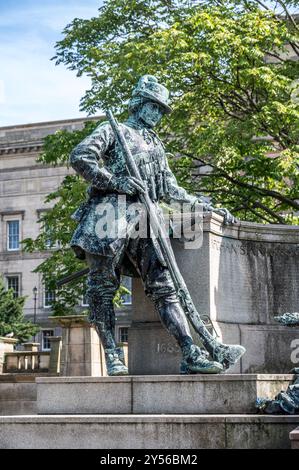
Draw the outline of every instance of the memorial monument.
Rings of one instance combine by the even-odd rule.
[[[104,348],[108,375],[127,375],[128,371],[122,360],[121,351],[116,347],[114,335],[115,314],[113,306],[113,298],[119,286],[121,269],[133,269],[141,277],[146,294],[153,302],[163,325],[176,340],[182,353],[181,374],[219,373],[235,364],[246,351],[241,345],[225,345],[208,331],[193,303],[183,278],[180,273],[164,226],[163,213],[159,206],[160,201],[181,203],[188,203],[194,211],[198,203],[206,213],[214,211],[224,217],[224,223],[233,224],[235,220],[227,209],[216,209],[201,196],[197,197],[189,194],[179,186],[168,164],[163,144],[153,129],[159,122],[164,114],[171,112],[168,90],[152,75],[142,76],[133,92],[129,105],[130,116],[124,124],[118,125],[111,112],[107,114],[110,122],[104,122],[74,149],[70,157],[70,163],[77,173],[90,183],[88,191],[88,200],[79,207],[73,216],[79,223],[70,242],[78,257],[87,261],[89,268],[87,296],[90,308],[90,322],[94,324]],[[205,349],[201,348],[194,343],[187,319],[191,323]],[[145,221],[146,230],[142,232],[140,225]]]
[[[296,311],[298,304],[298,282],[299,228],[295,226],[277,225],[235,221],[226,209],[215,209],[201,197],[192,196],[179,186],[168,165],[164,147],[152,127],[170,110],[167,90],[153,76],[143,76],[138,83],[129,104],[130,117],[120,126],[110,111],[107,120],[73,150],[70,159],[72,167],[89,182],[88,197],[73,215],[79,223],[72,239],[72,246],[78,257],[87,261],[89,268],[63,279],[64,283],[89,271],[88,288],[91,327],[80,316],[60,317],[67,327],[64,342],[64,359],[61,375],[36,378],[36,416],[0,416],[0,448],[195,449],[271,449],[297,447],[298,431],[293,429],[299,425],[298,406],[298,367],[287,373],[299,360],[296,350],[298,343],[298,314],[280,314]],[[120,273],[133,274],[133,319],[129,334],[129,366],[127,370],[121,351],[115,345],[113,297],[119,285]],[[171,200],[188,205],[189,211],[183,212],[181,219],[196,220],[198,205],[203,209],[202,243],[194,249],[185,249],[186,241],[167,237],[165,219],[158,202]],[[90,349],[86,355],[77,352],[88,350],[91,343],[99,345],[98,335],[104,349],[108,378],[101,370]],[[217,337],[204,322],[204,314],[209,318]],[[78,373],[78,356],[85,359]],[[220,374],[229,368],[229,374]],[[175,233],[175,223],[170,228]]]

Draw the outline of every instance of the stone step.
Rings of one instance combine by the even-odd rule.
[[[255,402],[258,397],[272,398],[282,390],[286,389],[293,376],[280,374],[221,374],[219,375],[193,375],[137,376],[115,377],[45,377],[36,379],[37,387],[37,413],[42,414],[162,414],[229,414],[256,413]]]
[[[19,415],[36,414],[36,405],[37,389],[35,381],[36,374],[0,374],[0,415]]]
[[[299,416],[235,415],[129,415],[51,415],[0,417],[0,449],[57,449],[61,448],[70,449],[209,449],[266,449],[291,448],[290,433],[299,423]]]
[[[45,376],[49,377],[49,373],[44,374],[40,373],[10,373],[0,374],[0,415],[27,415],[36,414],[37,386],[35,381],[36,377],[41,377]],[[58,374],[51,374],[52,378]]]

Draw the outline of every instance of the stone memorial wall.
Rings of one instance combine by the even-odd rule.
[[[278,324],[274,319],[275,315],[299,310],[299,226],[269,225],[242,222],[229,226],[222,226],[222,217],[215,214],[206,216],[203,227],[203,239],[202,246],[196,249],[188,249],[187,245],[177,240],[171,241],[177,261],[199,313],[209,315],[218,334],[227,343],[236,343],[244,345],[247,350],[240,363],[229,371],[239,373],[286,373],[299,364],[299,328],[289,328]],[[139,279],[135,279],[133,287],[133,323],[129,333],[129,365],[131,374],[173,374],[179,371],[180,355],[178,347],[161,325],[150,301],[146,299]]]

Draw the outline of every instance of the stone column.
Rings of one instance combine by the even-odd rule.
[[[53,337],[49,337],[49,340],[51,348],[50,355],[49,372],[52,373],[57,374],[55,373],[60,374],[61,353],[62,347],[62,338],[59,336],[51,336]]]
[[[37,354],[35,355],[30,355],[25,358],[24,356],[24,367],[32,370],[33,372],[38,366],[38,356]],[[32,342],[27,342],[22,344],[24,348],[25,351],[38,353],[39,349],[40,343]]]
[[[26,342],[28,343],[23,343],[24,350],[27,351],[34,352],[38,352],[40,344],[41,343],[30,342]]]
[[[55,325],[62,327],[62,346],[60,368],[60,372],[62,376],[107,376],[106,372],[104,354],[99,338],[94,327],[90,325],[85,315],[73,315],[71,316],[49,317]]]
[[[0,374],[4,373],[3,372],[4,366],[4,359],[5,353],[13,352],[14,351],[14,347],[17,343],[18,342],[17,339],[12,338],[0,337]]]

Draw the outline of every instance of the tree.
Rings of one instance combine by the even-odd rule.
[[[86,20],[76,18],[65,29],[63,39],[56,44],[56,64],[63,64],[80,75],[85,74],[91,77],[92,85],[81,100],[81,109],[93,114],[110,107],[122,117],[132,89],[139,77],[146,73],[155,74],[172,92],[173,113],[162,121],[159,132],[173,154],[172,165],[180,183],[192,192],[211,196],[214,204],[227,207],[242,220],[276,223],[298,223],[299,197],[298,186],[299,138],[299,101],[298,97],[299,45],[297,20],[289,8],[298,6],[298,1],[276,1],[276,9],[271,9],[258,0],[238,1],[106,0],[96,17]],[[48,197],[48,201],[55,201],[54,209],[43,216],[43,221],[53,227],[53,241],[60,241],[60,246],[39,269],[53,286],[53,276],[61,276],[79,268],[80,263],[69,250],[68,245],[74,224],[69,215],[85,197],[86,184],[77,176],[69,175],[59,189]],[[83,130],[72,133],[62,131],[46,139],[42,163],[54,165],[66,165],[70,150],[97,124],[89,122]],[[42,249],[44,242],[42,234],[37,241],[26,241],[27,249]],[[74,300],[77,287],[70,287],[64,295]]]
[[[146,72],[156,74],[173,92],[173,113],[160,130],[163,135],[172,134],[170,149],[179,159],[175,166],[181,182],[192,190],[212,195],[215,202],[228,206],[240,219],[278,223],[295,223],[299,220],[294,214],[299,210],[298,177],[298,145],[299,123],[298,100],[293,98],[299,67],[299,48],[298,35],[299,27],[287,9],[287,5],[298,5],[297,1],[276,3],[281,6],[277,14],[259,1],[202,1],[130,0],[105,1],[97,17],[90,20],[76,19],[64,29],[64,37],[57,45],[56,63],[63,63],[79,75],[86,74],[92,78],[92,86],[81,100],[81,107],[92,114],[109,106],[121,112],[138,77]],[[203,175],[199,170],[204,168],[209,171]]]
[[[20,341],[21,343],[33,336],[39,331],[39,327],[30,322],[25,320],[23,313],[23,308],[25,300],[25,297],[19,297],[15,298],[13,289],[6,290],[4,284],[3,278],[0,275],[0,336],[4,336],[10,333],[14,333],[14,337]]]

